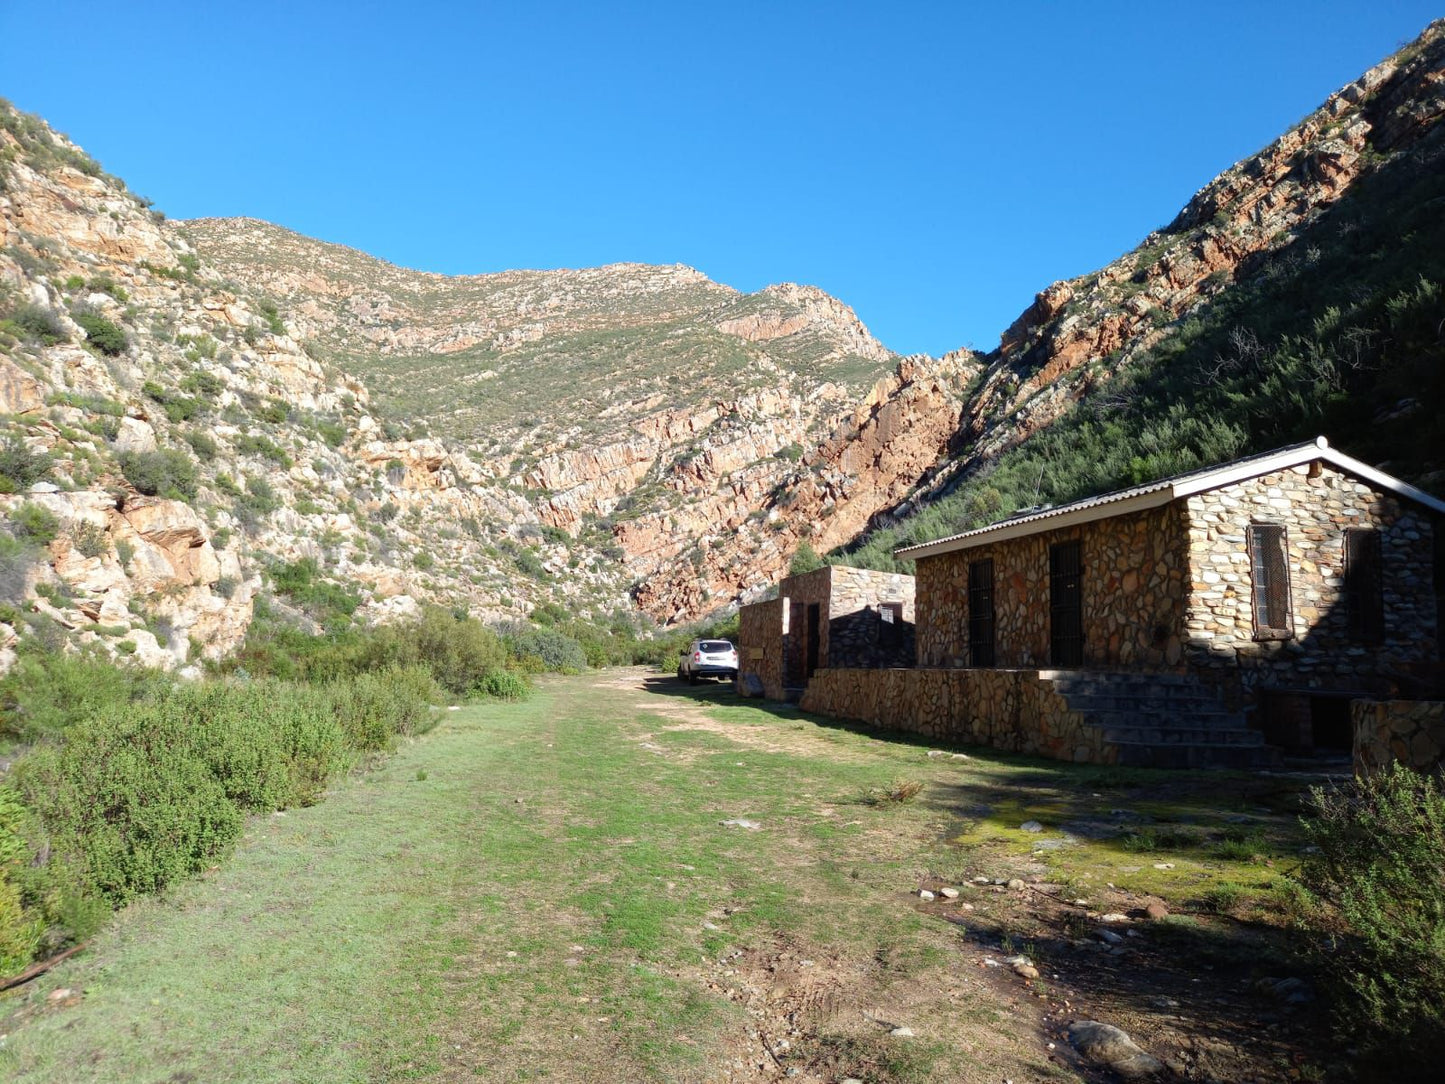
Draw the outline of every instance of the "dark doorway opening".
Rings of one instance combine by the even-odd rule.
[[[1315,696],[1310,698],[1310,726],[1313,748],[1320,753],[1351,753],[1353,746],[1353,731],[1351,719],[1350,698],[1343,696]]]
[[[806,609],[806,647],[804,680],[810,680],[819,665],[820,645],[820,603],[809,603]]]

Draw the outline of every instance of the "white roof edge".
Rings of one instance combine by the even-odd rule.
[[[1115,500],[1088,504],[1076,509],[1055,514],[1043,513],[1013,521],[1005,521],[996,527],[987,527],[963,534],[894,550],[895,556],[914,559],[1028,535],[1047,529],[1061,528],[1161,506],[1173,500],[1175,495],[1169,485],[1161,484],[1157,489]]]
[[[1355,474],[1383,489],[1420,504],[1438,513],[1445,514],[1445,502],[1415,487],[1330,447],[1324,447],[1318,456],[1349,473]]]
[[[1321,459],[1380,488],[1445,515],[1445,502],[1329,446],[1324,436],[1313,441],[1170,480],[1163,480],[1141,488],[1141,492],[1111,499],[1105,494],[1036,514],[939,539],[894,550],[895,558],[916,559],[1085,523],[1160,506],[1178,498],[1193,495],[1264,474]]]

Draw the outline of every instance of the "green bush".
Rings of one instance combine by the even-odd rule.
[[[173,449],[158,449],[151,451],[121,453],[119,460],[121,469],[126,479],[142,494],[163,496],[174,499],[195,497],[197,483],[195,464],[186,453]]]
[[[20,434],[12,430],[6,436],[4,442],[0,444],[0,493],[13,493],[28,490],[35,482],[43,480],[49,474],[50,458],[48,454],[34,451]]]
[[[1303,922],[1314,933],[1313,947],[1320,967],[1335,989],[1338,1023],[1369,1056],[1364,1059],[1382,1079],[1422,1079],[1445,1055],[1445,792],[1440,774],[1418,774],[1397,764],[1386,772],[1338,786],[1313,789],[1303,828],[1317,851],[1308,855],[1298,876],[1304,890]]]
[[[525,666],[525,660],[536,659],[541,664],[534,669],[566,673],[578,673],[588,668],[588,658],[581,644],[574,638],[554,628],[537,627],[521,622],[510,622],[501,627],[501,631],[510,659]]]
[[[86,333],[88,343],[104,354],[111,356],[118,355],[126,350],[128,341],[124,331],[116,324],[94,312],[80,311],[73,314],[73,319]]]
[[[89,521],[81,521],[72,530],[72,543],[77,552],[88,558],[98,557],[107,552],[109,547],[106,529],[100,525]]]
[[[191,754],[186,725],[164,711],[134,708],[100,714],[69,729],[61,745],[42,747],[21,762],[16,771],[28,806],[38,813],[51,837],[54,860],[73,866],[96,894],[115,906],[202,870],[231,847],[241,830],[241,814],[202,760]]]
[[[56,314],[46,307],[32,303],[19,306],[7,317],[20,334],[27,339],[46,346],[58,344],[67,340],[68,336],[63,325]]]
[[[75,724],[113,709],[122,709],[169,686],[171,680],[161,672],[134,667],[118,667],[96,655],[73,655],[24,651],[0,682],[0,734],[27,744],[49,737],[56,737]]]
[[[506,670],[507,654],[501,638],[473,618],[459,619],[449,611],[433,606],[425,609],[418,620],[409,624],[388,626],[378,630],[367,652],[375,663],[425,667],[441,687],[453,695],[465,697],[481,692],[488,675]]]
[[[40,505],[28,501],[21,504],[10,513],[9,518],[11,531],[16,537],[41,546],[47,545],[59,535],[60,525],[58,518],[46,508]]]

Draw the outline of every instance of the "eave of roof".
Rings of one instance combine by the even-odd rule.
[[[1322,460],[1377,487],[1445,514],[1445,502],[1330,447],[1323,436],[1314,441],[1277,450],[1214,467],[1024,515],[951,536],[894,550],[896,558],[913,559],[927,557],[1159,507],[1172,501],[1279,470]]]

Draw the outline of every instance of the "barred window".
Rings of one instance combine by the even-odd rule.
[[[1286,530],[1283,526],[1270,524],[1252,524],[1248,529],[1248,537],[1252,576],[1254,635],[1255,640],[1275,640],[1292,638],[1293,628],[1288,571]]]

